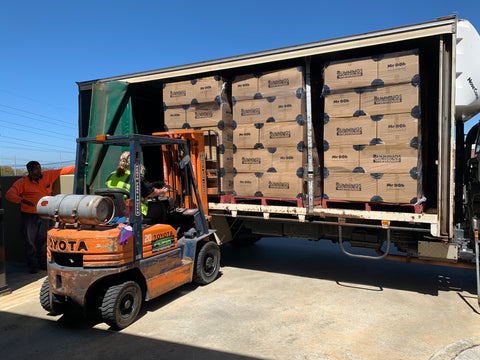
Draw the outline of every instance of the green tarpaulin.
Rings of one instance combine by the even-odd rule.
[[[94,137],[98,135],[119,135],[137,133],[132,113],[131,97],[128,88],[128,83],[116,81],[95,84],[93,89],[88,132],[88,137]],[[118,164],[119,158],[122,152],[128,150],[128,147],[123,148],[117,147],[108,148],[101,145],[89,144],[88,148],[86,172],[86,183],[90,190],[105,187],[105,180],[110,173],[115,170]]]

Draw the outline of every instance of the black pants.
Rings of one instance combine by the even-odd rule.
[[[36,214],[22,212],[21,217],[22,221],[21,226],[21,231],[25,240],[25,253],[27,264],[30,269],[37,268],[44,268],[46,265],[46,253],[47,231],[49,230],[50,224],[49,219],[43,219]]]

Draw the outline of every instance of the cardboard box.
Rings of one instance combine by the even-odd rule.
[[[278,147],[274,148],[269,148],[269,151],[272,152],[272,164],[271,168],[275,170],[277,173],[281,173],[288,172],[291,174],[296,174],[300,177],[303,177],[305,173],[304,169],[307,165],[308,158],[307,157],[307,151],[298,151],[297,147]],[[314,165],[315,168],[319,166],[316,164],[317,166]]]
[[[201,103],[216,102],[220,104],[224,102],[229,102],[230,92],[230,84],[228,80],[218,76],[212,76],[198,79],[169,83],[165,83],[163,90],[163,101],[166,106],[174,106],[196,104]]]
[[[173,107],[166,107],[164,111],[164,122],[167,130],[178,129],[182,129],[188,127],[187,118],[187,110],[188,106],[184,107],[180,106],[175,106]]]
[[[218,103],[227,102],[230,92],[230,88],[231,84],[225,79],[219,76],[211,76],[197,79],[193,81],[194,93],[194,103],[201,103],[216,102]]]
[[[416,83],[418,86],[419,78],[419,63],[418,50],[405,51],[376,55],[375,57],[351,59],[333,62],[327,65],[324,70],[324,89],[332,91],[368,87],[381,84],[388,85],[406,83]]]
[[[413,50],[409,51],[386,54],[378,61],[378,77],[385,85],[416,82],[418,83],[419,79],[419,61],[418,50]]]
[[[258,92],[264,97],[273,96],[295,95],[299,93],[303,93],[304,85],[304,74],[303,67],[298,67],[290,68],[264,73],[259,77],[259,88]]]
[[[306,126],[303,122],[299,123],[295,121],[291,121],[289,122],[281,122],[265,123],[263,127],[259,131],[259,141],[264,147],[285,146],[295,146],[302,141],[306,142]]]
[[[247,74],[245,75],[241,75],[235,76],[232,82],[232,98],[233,102],[245,100],[253,100],[254,96],[259,92],[259,74]]]
[[[194,87],[192,81],[188,80],[186,81],[167,83],[163,83],[163,101],[166,106],[175,106],[191,104],[193,99],[195,98]]]
[[[358,144],[369,144],[377,137],[377,123],[369,116],[360,116],[358,117],[336,118],[330,118],[326,117],[324,121],[324,139],[331,145],[336,146]]]
[[[238,173],[234,175],[233,179],[234,185],[233,184],[234,192],[233,190],[234,195],[241,196],[259,196],[259,179],[255,173],[249,172],[251,173]]]
[[[314,197],[323,197],[323,183],[322,178],[319,174],[318,176],[314,176],[313,182],[314,181],[313,185],[314,191],[313,193]],[[308,187],[308,181],[307,183],[307,189]]]
[[[237,124],[249,124],[271,122],[286,122],[291,121],[306,122],[306,111],[305,100],[303,97],[299,98],[292,96],[270,97],[261,99],[238,101],[233,107],[233,119]]]
[[[416,140],[418,143],[419,129],[419,124],[418,119],[413,117],[410,113],[404,113],[400,114],[392,114],[375,117],[377,128],[377,138],[381,140],[386,145],[398,145],[402,144],[406,145],[411,143]]]
[[[360,94],[353,90],[347,90],[345,91],[337,92],[333,92],[325,95],[325,113],[331,117],[351,117],[357,115],[360,110]]]
[[[409,173],[413,168],[417,168],[418,164],[419,151],[407,145],[374,145],[372,146],[367,146],[359,152],[360,156],[360,167],[363,168],[366,173],[388,173],[392,174]]]
[[[360,173],[331,172],[326,176],[324,178],[324,198],[331,200],[360,201],[369,202],[377,194],[377,181],[368,174]]]
[[[324,152],[324,167],[330,171],[337,172],[352,172],[356,168],[360,166],[360,152],[353,147],[353,145],[341,145],[335,146],[324,147],[325,151]]]
[[[272,167],[272,154],[266,149],[257,149],[253,150],[247,149],[237,149],[233,157],[234,170],[239,173],[244,172],[265,172]]]
[[[233,120],[237,126],[241,124],[248,124],[263,123],[267,121],[271,113],[271,103],[266,99],[257,99],[255,100],[247,100],[236,102],[233,106]]]
[[[303,93],[304,87],[304,82],[303,67],[297,67],[293,68],[278,70],[270,72],[255,74],[248,74],[235,76],[232,82],[232,98],[234,103],[238,101],[249,100],[253,100],[256,95],[264,97],[276,96],[295,95]]]
[[[298,97],[294,95],[290,95],[288,96],[278,96],[274,97],[273,101],[269,102],[271,105],[271,112],[268,117],[267,121],[284,122],[296,121],[300,123],[306,123],[306,105],[304,96]]]
[[[334,90],[351,89],[361,87],[366,87],[371,86],[373,81],[377,78],[377,62],[371,58],[363,58],[361,59],[357,59],[334,62],[327,65],[324,70],[324,83],[326,87],[332,91]]]
[[[271,154],[272,152],[272,165],[269,171],[275,171],[280,173],[287,172],[294,174],[298,177],[305,177],[307,173],[308,161],[308,153],[307,148],[293,147],[274,147],[276,148],[269,147],[268,149]],[[320,166],[318,152],[316,148],[312,150],[312,165],[315,173],[319,173]]]
[[[233,192],[234,187],[233,174],[231,171],[230,173],[226,173],[219,177],[208,177],[207,180],[207,187],[212,190],[209,191],[210,195],[213,192],[217,194],[222,195],[232,194]],[[218,192],[218,182],[220,182],[220,192]]]
[[[220,172],[222,177],[227,174],[233,174],[234,170],[233,165],[233,150],[226,150],[224,154],[220,154]]]
[[[412,177],[409,173],[404,174],[383,174],[377,181],[377,193],[378,199],[384,202],[397,203],[416,203],[418,194],[418,180]]]
[[[234,185],[233,172],[229,172],[231,173],[226,173],[221,178],[220,176],[221,186],[221,190],[220,195],[232,194],[233,193]]]
[[[227,104],[219,104],[215,102],[210,103],[203,103],[191,105],[187,110],[187,121],[191,128],[197,128],[199,129],[207,127],[216,127],[220,128],[226,126],[231,126],[232,122],[232,114],[230,108]]]
[[[257,148],[260,144],[260,136],[261,128],[265,125],[262,123],[260,124],[242,124],[236,127],[233,133],[233,142],[237,148],[248,149],[252,149]]]
[[[306,192],[306,183],[304,179],[296,176],[294,172],[282,172],[272,173],[266,172],[259,179],[259,191],[263,197],[288,198],[288,199],[303,198],[303,196]]]
[[[369,88],[360,95],[361,110],[367,115],[379,115],[405,113],[409,113],[413,114],[418,112],[419,102],[419,88],[410,84],[404,84],[400,85],[393,85]]]

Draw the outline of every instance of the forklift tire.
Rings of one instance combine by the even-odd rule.
[[[61,303],[55,303],[54,299],[51,296],[48,276],[43,283],[40,292],[40,301],[42,308],[44,308],[49,314],[54,315],[60,315],[64,313],[64,311],[63,307]]]
[[[204,285],[209,284],[217,278],[219,272],[220,264],[220,250],[217,244],[213,240],[203,244],[198,252],[195,264],[194,271],[194,280],[197,284]]]
[[[142,303],[142,290],[136,281],[127,281],[118,285],[114,285],[108,288],[103,299],[100,309],[103,321],[112,327],[120,330],[128,326],[134,322],[140,310]]]

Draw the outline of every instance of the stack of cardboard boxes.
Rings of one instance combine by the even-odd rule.
[[[289,198],[301,198],[305,192],[305,183],[307,159],[306,136],[306,112],[304,90],[304,72],[303,67],[296,67],[267,73],[244,75],[235,77],[232,82],[233,123],[234,153],[233,157],[234,165],[234,194],[241,196],[255,196]]]
[[[219,162],[220,172],[207,178],[207,186],[211,189],[216,189],[220,180],[221,194],[231,194],[233,190],[233,138],[231,102],[231,84],[228,80],[218,76],[213,76],[198,79],[164,84],[163,89],[165,131],[192,129],[204,130],[205,136],[205,150],[207,162],[207,168],[210,167],[212,171],[216,169],[216,162]],[[219,144],[220,155],[217,160],[217,135]]]
[[[419,62],[417,50],[386,54],[373,58],[366,58],[335,62],[326,66],[324,72],[325,115],[324,120],[324,198],[334,200],[365,201],[397,203],[414,203],[421,194],[420,170],[421,166],[419,132],[420,105],[419,100]]]

